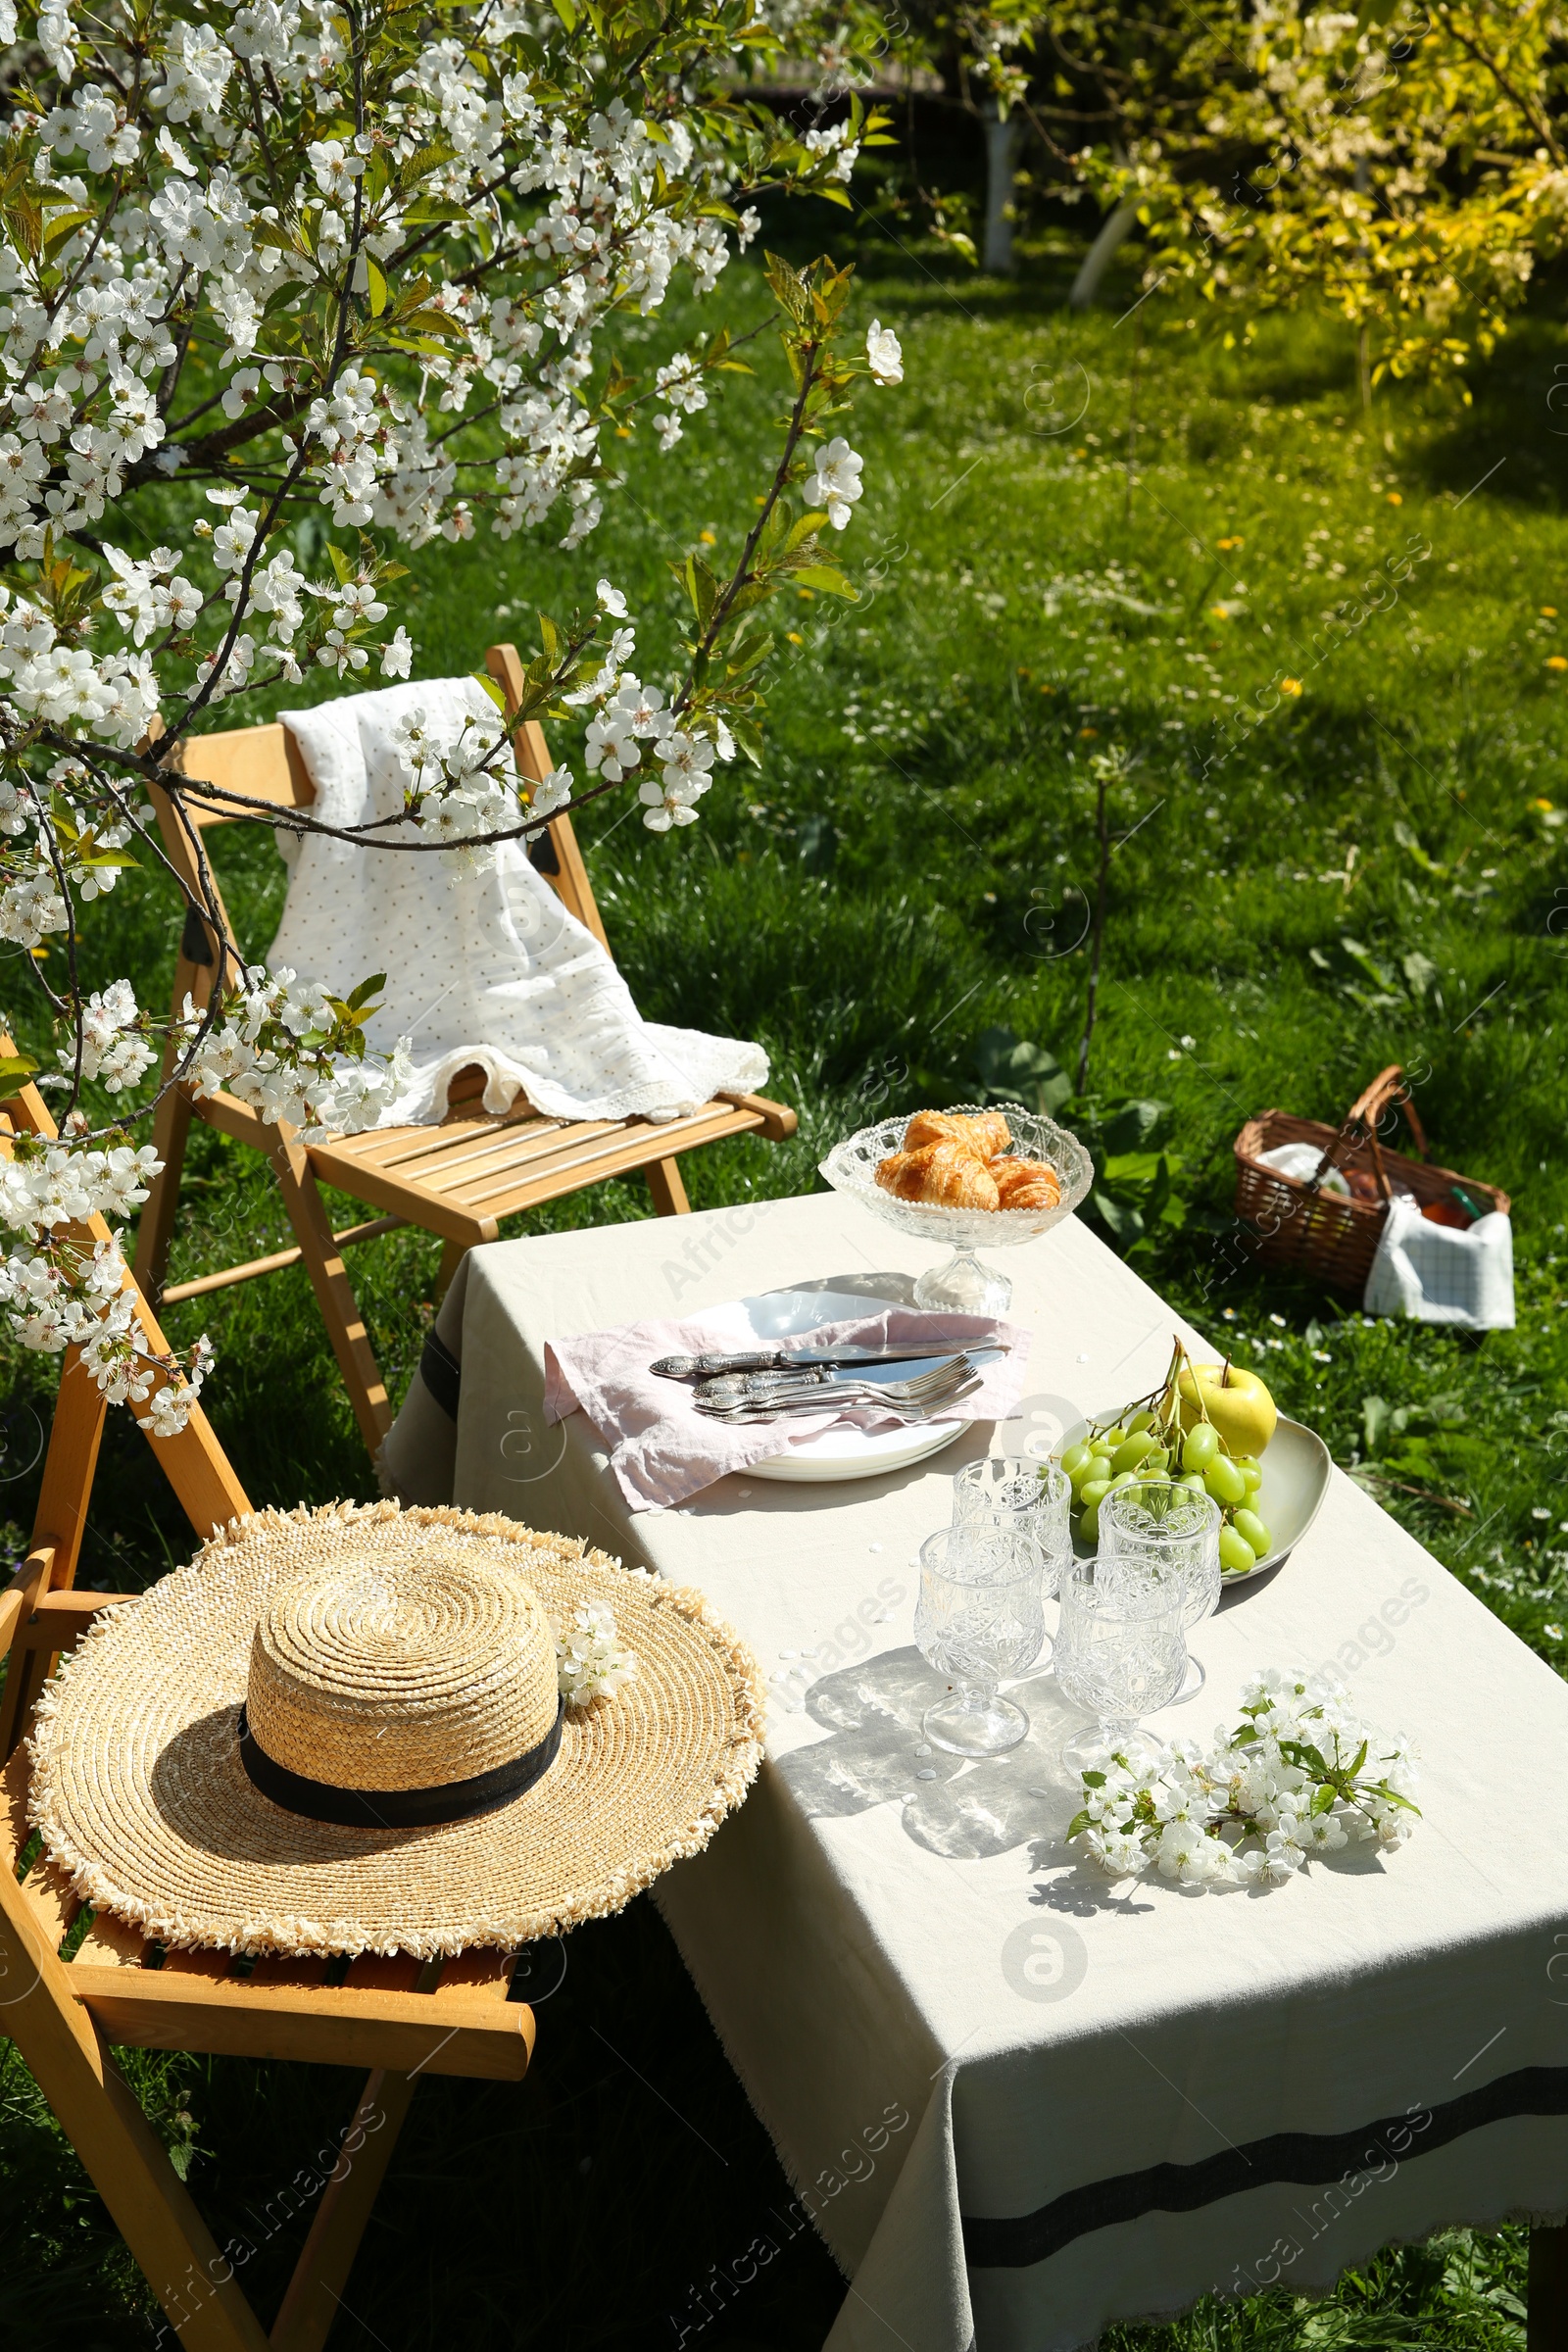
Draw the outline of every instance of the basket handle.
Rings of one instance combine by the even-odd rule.
[[[1394,1102],[1403,1110],[1418,1154],[1424,1158],[1428,1153],[1427,1140],[1408,1086],[1403,1080],[1401,1066],[1394,1063],[1380,1073],[1351,1107],[1346,1124],[1363,1124],[1375,1146],[1377,1123],[1384,1109]]]
[[[1397,1102],[1404,1110],[1417,1151],[1422,1157],[1427,1156],[1427,1142],[1407,1086],[1403,1083],[1401,1065],[1392,1064],[1380,1072],[1351,1106],[1343,1125],[1326,1148],[1308,1188],[1315,1192],[1334,1163],[1341,1147],[1352,1130],[1359,1127],[1366,1137],[1380,1193],[1386,1205],[1392,1205],[1392,1190],[1384,1163],[1378,1132],[1378,1119],[1391,1102]]]

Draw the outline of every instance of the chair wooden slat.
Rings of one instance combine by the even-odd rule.
[[[140,1931],[111,1914],[100,1912],[95,1914],[75,1952],[74,1961],[86,1965],[139,1969],[149,1964],[149,1948]]]
[[[226,792],[279,808],[307,808],[316,798],[315,787],[295,738],[281,722],[185,739],[175,763],[179,772],[190,779],[209,782]],[[204,830],[245,813],[190,799],[186,805],[197,827]]]
[[[22,1883],[22,1891],[40,1926],[57,1951],[82,1909],[82,1898],[74,1890],[66,1874],[46,1858],[34,1862]]]
[[[353,1960],[344,1981],[345,1986],[358,1992],[392,1991],[411,1994],[424,1989],[420,1979],[437,1973],[410,1954],[381,1955],[362,1953]]]
[[[209,1983],[221,1983],[231,1980],[234,1968],[234,1956],[231,1952],[206,1949],[171,1949],[165,1953],[161,1971],[172,1979],[193,1978]]]
[[[135,2046],[438,2074],[496,2081],[520,2080],[527,2068],[533,2037],[532,2014],[524,2005],[478,2000],[467,1988],[453,1993],[289,1985],[229,1977],[218,1980],[165,1967],[138,1972],[77,1961],[66,1968],[70,1989],[112,2042]]]
[[[504,2003],[508,2001],[516,1962],[516,1954],[496,1950],[471,1950],[444,1963],[439,1988],[444,1994]]]

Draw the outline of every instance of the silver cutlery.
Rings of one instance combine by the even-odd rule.
[[[783,1413],[819,1412],[868,1406],[902,1415],[944,1407],[981,1386],[980,1375],[964,1356],[940,1361],[915,1378],[900,1381],[858,1382],[841,1376],[830,1380],[760,1384],[755,1375],[711,1382],[694,1399],[697,1409],[710,1417],[725,1419],[767,1419]]]
[[[696,1384],[695,1400],[727,1404],[820,1390],[837,1393],[868,1390],[893,1396],[917,1393],[919,1384],[950,1375],[970,1373],[996,1351],[980,1349],[868,1364],[853,1369],[834,1370],[817,1366],[718,1376]]]
[[[881,1363],[907,1363],[932,1360],[932,1349],[906,1345],[884,1349],[845,1348],[832,1350],[814,1350],[803,1348],[670,1355],[653,1361],[649,1369],[658,1376],[695,1383],[715,1376],[810,1369],[856,1369]],[[966,1350],[974,1358],[1006,1352],[1008,1343],[995,1342]]]
[[[800,1399],[784,1402],[724,1408],[705,1407],[705,1417],[715,1419],[726,1426],[760,1425],[839,1412],[860,1405],[873,1405],[878,1413],[909,1427],[942,1418],[960,1399],[968,1396],[981,1384],[973,1379],[942,1393],[924,1403],[890,1401],[882,1395],[855,1399]]]

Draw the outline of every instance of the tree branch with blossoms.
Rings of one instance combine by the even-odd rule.
[[[16,1238],[0,1274],[0,1309],[29,1347],[82,1346],[99,1384],[176,1427],[211,1351],[153,1357],[123,1304],[119,1246],[73,1239],[87,1217],[132,1214],[158,1163],[130,1135],[171,1086],[233,1093],[273,1120],[353,1130],[382,1117],[404,1081],[401,1056],[367,1050],[378,977],[345,994],[234,956],[196,818],[203,808],[275,826],[275,808],[184,775],[189,742],[222,706],[307,676],[409,678],[414,649],[390,603],[412,558],[433,542],[550,529],[571,551],[599,526],[608,490],[601,432],[651,410],[664,451],[739,360],[726,329],[638,374],[621,364],[615,320],[658,314],[678,271],[706,296],[760,224],[750,200],[765,192],[841,195],[860,146],[885,136],[858,97],[830,137],[775,122],[727,86],[731,58],[778,47],[755,1],[601,0],[542,17],[514,0],[451,7],[442,0],[106,0],[89,15],[67,0],[0,0],[0,33],[20,62],[0,160],[0,920],[69,1036],[43,1079],[66,1094],[58,1144],[12,1139],[0,1180],[0,1223]],[[654,763],[637,777],[651,829],[690,822],[715,758],[760,757],[761,602],[795,578],[854,594],[818,544],[859,498],[859,461],[840,437],[804,456],[858,372],[899,380],[897,339],[874,326],[863,364],[841,354],[847,272],[768,264],[796,391],[770,486],[727,583],[690,575],[699,612],[686,680],[670,710],[635,676],[625,598],[603,579],[593,611],[541,622],[519,704],[438,737],[412,695],[397,741],[406,783],[399,810],[349,830],[292,808],[288,825],[379,850],[478,858],[578,802],[569,764],[523,788],[511,745],[531,717],[586,714],[587,801]],[[81,914],[135,865],[172,880],[216,952],[210,997],[164,1023],[139,1007],[129,976],[84,995],[75,955]],[[166,796],[183,857],[171,858],[152,820],[149,789]],[[89,1087],[113,1098],[116,1118],[94,1130],[81,1104]],[[40,959],[63,933],[68,975],[51,985]],[[14,1054],[0,1078],[33,1074],[35,1057]],[[163,1055],[151,1097],[124,1103]]]

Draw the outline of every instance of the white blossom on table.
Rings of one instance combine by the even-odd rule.
[[[1187,1886],[1278,1885],[1298,1874],[1306,1862],[1358,1843],[1392,1850],[1407,1840],[1417,1814],[1412,1749],[1402,1735],[1380,1733],[1353,1712],[1346,1687],[1323,1675],[1271,1669],[1255,1675],[1243,1690],[1240,1725],[1217,1727],[1211,1742],[1181,1739],[1164,1745],[1147,1739],[1104,1754],[1082,1773],[1083,1804],[1066,1833],[1083,1857],[1115,1878],[1156,1873]]]

